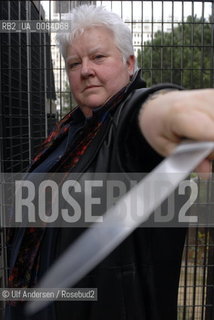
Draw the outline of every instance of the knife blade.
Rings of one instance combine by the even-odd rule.
[[[186,178],[199,163],[209,155],[214,148],[214,142],[199,142],[185,141],[179,145],[171,155],[164,160],[151,172],[128,192],[111,208],[104,215],[105,218],[102,227],[97,227],[96,222],[79,237],[61,256],[44,276],[39,284],[37,288],[52,288],[52,291],[56,293],[59,288],[72,287],[107,256],[140,225],[148,219],[151,214],[176,188],[182,180]],[[120,220],[120,223],[115,223],[115,217],[119,209],[125,205],[129,209],[128,203],[135,193],[138,195],[138,199],[142,205],[134,220],[131,217],[131,212],[127,212],[123,220]],[[148,184],[152,185],[156,183],[160,174],[164,175],[164,181],[168,182],[167,187],[163,188],[162,192],[156,194],[154,201],[148,201]],[[32,315],[46,306],[50,301],[42,300],[44,301],[33,301],[26,304],[26,313]]]

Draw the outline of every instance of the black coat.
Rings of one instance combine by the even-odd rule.
[[[177,313],[177,294],[181,259],[185,236],[185,229],[165,228],[138,228],[117,248],[93,270],[75,286],[81,288],[98,288],[98,300],[94,302],[56,302],[28,320],[71,320],[135,320],[175,320]],[[157,86],[149,89],[138,89],[145,86],[138,74],[128,89],[130,93],[124,102],[120,104],[112,120],[104,126],[89,147],[82,160],[77,165],[76,172],[150,172],[162,159],[147,143],[140,132],[137,121],[139,109],[150,93],[165,88],[178,88],[170,84]],[[51,246],[53,253],[53,260],[83,231],[79,228],[65,228],[57,231]],[[23,315],[23,305],[15,308],[8,306],[5,320],[29,319]],[[49,266],[43,260],[43,268],[41,272],[41,276]],[[43,250],[45,250],[45,240]]]

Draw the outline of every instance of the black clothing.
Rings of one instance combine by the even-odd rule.
[[[75,286],[81,288],[98,288],[98,301],[94,302],[55,302],[47,308],[29,319],[24,317],[22,306],[14,308],[9,306],[6,315],[6,320],[17,320],[21,319],[36,320],[111,320],[175,320],[176,316],[177,293],[182,252],[185,236],[185,230],[172,228],[138,228],[116,249]],[[83,158],[78,164],[74,171],[82,173],[89,172],[149,172],[163,159],[147,143],[141,133],[138,124],[138,113],[142,104],[150,94],[163,88],[179,88],[170,84],[156,86],[149,89],[141,89],[145,84],[140,80],[139,73],[128,87],[128,97],[119,106],[109,121],[94,139]],[[83,230],[79,228],[47,229],[41,250],[42,254],[40,268],[40,277],[46,271],[53,261],[80,235]]]

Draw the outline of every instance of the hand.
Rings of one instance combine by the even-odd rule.
[[[159,153],[164,156],[168,156],[182,140],[186,138],[201,141],[214,141],[214,89],[202,89],[198,90],[172,91],[153,95],[145,102],[139,115],[139,124],[143,134],[151,146]],[[208,172],[210,169],[210,160],[214,160],[214,152],[209,157],[198,166],[197,171],[204,172]]]

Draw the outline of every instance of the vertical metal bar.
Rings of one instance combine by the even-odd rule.
[[[1,164],[0,162],[1,186],[0,190],[1,202],[0,207],[1,213],[1,218],[0,216],[1,221],[0,238],[1,243],[0,250],[1,250],[0,255],[1,259],[0,263],[1,269],[1,274],[0,279],[2,288],[6,287],[7,279],[7,262],[6,241],[6,231],[4,228],[4,213],[5,215],[4,208],[4,176],[5,166],[3,150],[3,133],[4,135],[2,128],[3,123],[1,123],[1,128],[0,132],[1,138],[1,144],[0,148],[1,152],[0,157]],[[11,54],[11,38],[9,35],[8,48],[8,56],[12,55]],[[10,2],[7,3],[8,21],[10,18]],[[1,311],[2,313],[5,308],[5,303],[3,300],[1,303]],[[3,122],[3,105],[1,102],[1,118]],[[11,68],[10,61],[9,59],[9,65],[8,65],[10,76],[11,74]],[[0,47],[0,61],[2,58],[2,52]],[[2,80],[0,77],[0,92],[1,90]],[[9,91],[11,91],[11,80],[9,83]],[[11,105],[11,98],[10,96],[9,105],[9,109]],[[1,96],[1,101],[2,99],[2,94]],[[3,8],[3,4],[1,4],[2,6]],[[1,60],[0,63],[2,62]]]
[[[204,78],[206,74],[206,68],[204,58],[205,58],[204,53],[204,22],[204,2],[202,2],[202,7],[201,24],[201,49],[200,68],[200,87],[203,88],[204,86]],[[199,70],[198,71],[199,73]]]
[[[42,40],[44,40],[45,33],[43,33],[39,32],[38,37],[39,38],[38,43],[39,48],[38,49],[40,59],[39,60],[39,71],[38,69],[39,77],[39,111],[35,116],[36,121],[39,123],[38,127],[43,133],[44,127],[43,129],[43,124],[38,118],[40,115],[41,119],[43,115],[42,108],[46,108],[45,93],[45,88],[46,90],[45,83],[45,75],[46,77],[45,62],[46,58],[44,54],[44,44]],[[41,8],[39,4],[38,16],[38,20],[41,20]],[[46,113],[45,115],[45,124],[46,122]],[[35,149],[35,141],[34,144],[33,148]],[[36,88],[35,91],[37,90]]]
[[[19,98],[19,113],[18,118],[19,116],[20,130],[19,144],[20,146],[20,153],[23,154],[23,138],[24,134],[23,134],[22,117],[21,103],[22,97],[22,72],[21,53],[21,33],[18,33],[18,63],[19,71],[18,69],[19,85],[19,90],[18,94]],[[18,19],[21,20],[21,4],[19,0],[18,3]],[[23,170],[24,164],[23,158],[21,156],[21,170]]]
[[[183,85],[183,77],[184,79],[183,75],[185,71],[184,68],[184,1],[182,1],[182,25],[181,23],[182,27],[182,31],[181,29],[182,34],[181,37],[182,37],[181,50],[181,66],[180,64],[181,70],[181,85]]]
[[[160,81],[163,82],[163,68],[164,70],[163,61],[163,55],[164,57],[163,52],[165,47],[164,42],[164,35],[163,20],[164,15],[163,12],[164,14],[163,1],[162,3],[162,27],[161,38],[160,53],[161,53],[160,57],[161,55],[160,60],[161,60],[160,63]],[[152,20],[153,22],[153,19]]]
[[[50,91],[49,95],[50,99],[49,100],[49,104],[50,116],[51,116],[53,112],[52,108],[51,89],[51,83],[50,81],[49,87]],[[50,56],[49,67],[48,65],[49,71],[49,78],[51,82],[51,72],[53,72],[53,78],[54,76],[54,72],[55,71],[51,70],[51,56]],[[50,22],[52,18],[51,15],[51,1],[49,1],[49,14],[48,19]],[[49,131],[48,121],[47,116],[47,111],[46,113],[46,125],[47,127],[46,132],[46,136],[48,135]],[[50,55],[52,54],[52,35],[50,32]],[[70,6],[70,11],[71,9],[71,2],[69,2]],[[57,109],[56,112],[57,114]],[[53,89],[54,91],[54,88]],[[51,123],[51,120],[50,121]]]
[[[185,250],[184,271],[184,286],[183,303],[183,310],[182,319],[186,320],[187,308],[187,293],[188,275],[188,268],[187,263],[188,259],[189,241],[189,233],[188,231],[186,238]]]
[[[3,123],[3,107],[2,84],[2,74],[0,71],[0,175],[2,171],[3,172],[4,172],[3,165],[3,127],[2,129]],[[3,49],[2,51],[2,46],[0,46],[0,66],[2,66],[2,55]],[[2,34],[0,34],[0,43],[2,43]],[[0,3],[0,6],[2,6],[2,13],[3,11],[3,3]],[[1,16],[0,18],[2,19],[3,17]]]
[[[207,275],[207,288],[206,305],[205,320],[213,320],[214,318],[214,229],[210,227],[209,232],[209,243],[208,256]]]
[[[133,36],[133,2],[131,2],[131,32]]]
[[[210,65],[212,73],[211,71],[210,74],[210,87],[213,88],[214,86],[214,2],[212,2],[212,6],[211,10],[212,10],[210,18],[211,30],[211,46],[210,55],[211,63]]]
[[[151,39],[152,44],[151,53],[151,74],[152,84],[153,82],[153,45],[154,43],[153,39],[154,35],[154,28],[153,24],[154,24],[153,7],[153,0],[151,2],[151,22],[150,20],[151,26],[151,34],[152,32]]]
[[[31,73],[30,69],[31,63],[31,52],[30,48],[31,42],[31,36],[30,32],[26,31],[26,42],[27,48],[26,52],[27,56],[27,85],[28,105],[28,134],[29,158],[29,163],[31,162],[32,156],[32,140],[31,142],[32,137],[31,118]],[[31,20],[31,9],[30,11],[31,2],[27,1],[26,2],[26,18],[27,20]]]
[[[192,49],[192,56],[190,74],[190,80],[191,78],[190,83],[191,81],[190,86],[192,89],[194,85],[193,80],[194,80],[193,77],[193,72],[194,68],[193,70],[194,54],[194,21],[193,23],[194,17],[194,3],[192,0],[191,4],[192,2],[192,15],[191,32],[191,40],[190,44]]]
[[[213,227],[208,229],[209,234],[208,251],[207,267],[207,271],[206,296],[206,305],[205,316],[205,320],[213,320],[214,318],[214,229]],[[210,195],[209,200],[212,204],[214,201],[214,193],[213,180],[210,186]],[[211,22],[214,22],[214,5],[212,2],[212,11]],[[214,166],[213,164],[212,172],[214,172]],[[212,28],[212,36],[213,34],[213,26]],[[214,78],[214,74],[213,72],[213,76]]]
[[[205,316],[204,320],[213,320],[214,318],[214,229],[210,228],[206,230],[208,235],[207,237],[208,241],[207,244],[207,248],[208,252],[206,251],[207,255],[206,266],[207,273],[206,286],[206,301],[204,298],[205,304],[205,313],[204,311]],[[213,87],[214,83],[214,51],[213,47],[214,43],[214,4],[212,0],[211,14],[210,17],[211,33],[210,54],[211,52],[210,59],[210,87]],[[214,202],[213,183],[211,183],[209,187],[210,191],[209,197],[208,200],[212,203]],[[203,9],[203,13],[204,11],[204,3],[202,3]],[[203,283],[203,284],[205,288],[205,283]],[[202,40],[202,44],[203,46],[203,42]],[[204,32],[204,27],[203,30]]]
[[[4,212],[3,201],[4,197],[3,190],[4,176],[3,174],[4,170],[3,161],[4,157],[3,152],[3,127],[2,129],[3,123],[3,109],[2,88],[2,74],[0,71],[0,182],[1,180],[0,187],[0,195],[1,199],[0,204],[0,281],[1,287],[5,288],[6,282],[6,257],[5,252],[5,230],[3,229],[4,223],[3,225],[4,219]],[[1,301],[0,313],[1,317],[5,306],[3,301],[2,303]],[[1,45],[0,47],[0,66],[2,66],[2,53],[3,51]],[[2,13],[3,11],[3,3],[0,3],[0,6],[2,6]],[[1,37],[2,35],[0,33],[0,42],[2,41]],[[0,19],[4,18],[1,15]]]
[[[205,302],[206,292],[206,286],[207,262],[207,248],[209,239],[208,236],[208,227],[207,225],[204,229],[205,238],[204,241],[204,250],[203,265],[202,286],[202,299],[201,314],[201,318],[202,320],[204,319],[205,311],[205,306],[206,300]],[[210,189],[210,186],[209,187]]]
[[[174,19],[174,1],[172,1],[172,17],[171,28],[172,32],[171,43],[170,54],[171,52],[171,63],[170,78],[171,84],[173,81],[173,71],[176,72],[173,69],[173,56],[174,56],[173,54],[174,50],[173,52],[174,44],[174,22],[175,24]]]
[[[143,34],[144,30],[144,23],[143,19],[144,13],[144,3],[145,2],[141,1],[141,16],[142,14],[141,18],[142,16],[141,21],[141,28],[140,26],[141,33],[140,42],[141,40],[140,51],[141,53],[140,57],[141,59],[140,63],[140,67],[142,67],[143,63],[143,54],[144,42],[144,38]]]
[[[192,317],[194,320],[195,316],[195,312],[196,296],[196,294],[197,279],[197,275],[198,257],[198,234],[199,230],[197,226],[195,229],[195,240],[194,257],[194,268],[193,279],[193,283],[192,290],[193,288],[192,301]]]
[[[47,136],[48,132],[48,124],[47,113],[48,115],[47,106],[48,108],[47,103],[48,103],[47,98],[47,72],[50,72],[50,65],[49,65],[47,70],[47,66],[47,50],[46,52],[47,38],[46,40],[47,35],[48,34],[44,33],[43,38],[43,46],[44,50],[43,50],[44,68],[44,91],[45,109],[45,136]],[[50,109],[50,114],[52,113]]]
[[[9,114],[12,115],[12,86],[11,82],[12,76],[11,55],[11,33],[9,33],[8,36],[8,66],[9,70],[8,75],[8,88],[10,93],[9,96],[8,115],[9,117]],[[8,140],[8,141],[10,145],[10,155],[9,159],[11,159],[10,164],[8,169],[9,169],[12,171],[13,160],[12,162],[13,157],[12,150],[12,128],[11,118],[7,120],[10,127],[9,130],[9,136],[10,140]],[[11,5],[9,1],[8,2],[8,20],[12,19],[11,18]],[[5,160],[4,158],[4,162],[5,164]]]
[[[42,113],[43,103],[42,99],[44,100],[44,118],[45,116],[44,122],[45,126],[44,129],[45,137],[47,136],[48,132],[48,121],[47,117],[48,111],[47,112],[48,107],[47,90],[47,72],[51,73],[50,72],[50,66],[47,66],[47,50],[46,46],[48,45],[48,33],[40,33],[40,42],[39,40],[40,50],[41,62],[44,61],[44,65],[41,69],[41,65],[40,63],[41,72],[40,70],[41,80],[44,79],[44,84],[43,81],[40,81],[40,92],[42,92],[43,97],[40,102],[40,108],[41,116],[42,118]],[[43,20],[42,13],[41,0],[39,2],[39,20]],[[45,88],[42,88],[42,84],[43,86]],[[43,131],[42,129],[41,127],[41,131]],[[50,112],[51,114],[51,109]]]
[[[3,115],[2,104],[3,100],[2,97],[2,75],[0,71],[0,199],[1,197],[0,206],[0,284],[4,289],[4,252],[3,254],[4,248],[3,225],[3,192],[2,188],[3,180],[3,136],[2,128],[3,120],[2,113]],[[2,64],[2,49],[0,45],[0,67]],[[4,307],[2,302],[1,301],[0,308],[0,317],[2,317],[2,310]],[[3,11],[3,5],[4,4],[0,3],[0,12]],[[2,44],[2,36],[0,33],[0,41]],[[4,17],[0,16],[0,20]]]

